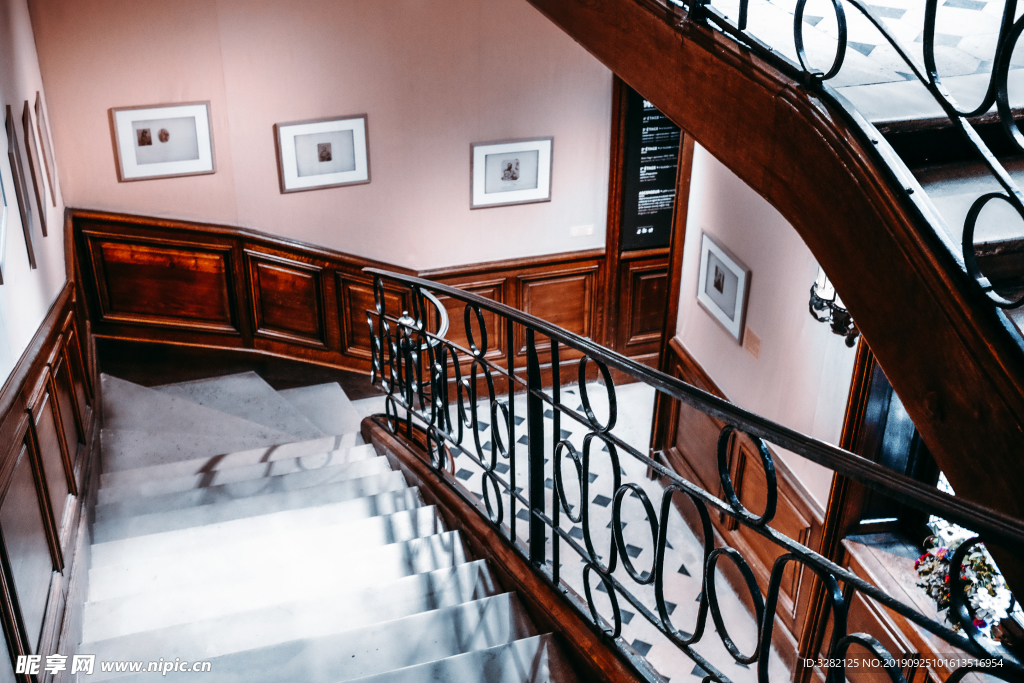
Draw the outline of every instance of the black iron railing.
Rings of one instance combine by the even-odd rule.
[[[722,642],[737,663],[757,664],[760,683],[768,683],[768,660],[784,570],[793,562],[816,574],[823,583],[834,626],[827,658],[839,661],[850,647],[863,648],[880,662],[892,664],[892,655],[870,634],[846,632],[846,616],[855,592],[869,597],[983,663],[959,668],[948,680],[954,683],[979,668],[1007,682],[1024,678],[1024,666],[998,643],[981,637],[962,591],[953,590],[951,609],[963,632],[958,632],[898,600],[772,527],[778,493],[771,443],[918,508],[956,522],[1020,556],[1024,553],[1024,523],[971,502],[956,498],[855,455],[785,427],[522,312],[471,293],[410,276],[369,269],[375,278],[376,310],[367,314],[372,333],[373,377],[385,389],[388,423],[395,433],[425,434],[431,466],[457,490],[454,456],[467,458],[482,470],[481,493],[467,497],[535,568],[608,634],[611,641],[644,670],[644,661],[622,639],[622,600],[695,661],[710,679],[724,683],[730,678],[693,648],[705,636],[709,611]],[[724,423],[718,446],[718,466],[725,500],[684,478],[616,435],[617,395],[610,370],[621,372]],[[687,633],[673,624],[664,584],[669,513],[678,497],[688,498],[699,514],[703,552],[701,591],[696,622]],[[724,623],[714,580],[724,559],[736,565],[745,579],[758,626],[757,647],[741,654]],[[710,516],[713,509],[767,539],[782,551],[762,592],[747,561],[735,549],[716,547]],[[736,494],[727,461],[727,447],[734,434],[745,434],[756,445],[766,479],[765,508],[759,515],[746,508]],[[613,486],[610,546],[595,548],[589,488],[592,463],[599,452],[610,460]],[[655,558],[648,570],[635,567],[624,540],[622,507],[627,497],[638,499],[649,520]],[[669,481],[657,506],[638,481],[623,481],[622,458],[634,459]],[[463,304],[466,348],[430,331],[446,326],[447,317],[430,292]],[[580,354],[575,377],[580,405],[576,410],[563,401],[562,358],[573,352]],[[560,574],[562,552],[576,553],[584,563],[582,596],[570,589]],[[588,370],[596,367],[607,394],[606,416],[598,417],[587,383]],[[505,342],[503,366],[487,360],[494,331],[486,328],[485,313],[493,316]],[[385,310],[384,285],[406,290],[412,309],[410,313]],[[571,420],[586,430],[581,451],[562,435],[563,420]],[[969,541],[953,557],[949,574],[958,578]],[[581,526],[582,538],[562,528],[562,514]],[[828,669],[829,683],[845,680],[842,665]],[[892,682],[904,682],[899,666],[884,666]],[[602,614],[594,590],[605,590],[609,604]],[[643,586],[653,586],[653,605],[638,594]],[[525,398],[525,420],[517,415],[516,394]],[[567,490],[580,490],[579,508],[569,503]],[[525,368],[515,363],[525,340]],[[541,367],[540,353],[550,354],[550,362]],[[545,428],[545,411],[550,411],[551,428]],[[544,491],[551,482],[550,507]]]
[[[911,51],[895,37],[868,2],[861,0],[829,0],[837,25],[836,51],[826,71],[816,68],[806,54],[804,13],[808,0],[796,0],[791,45],[768,44],[755,36],[757,27],[748,26],[749,0],[739,0],[737,21],[733,21],[713,6],[711,0],[650,0],[675,15],[678,25],[690,21],[712,28],[731,38],[829,102],[872,142],[880,152],[879,161],[892,172],[894,183],[909,194],[917,183],[894,151],[885,144],[879,131],[861,115],[852,104],[828,84],[842,72],[848,47],[847,8],[864,16],[894,50],[909,72],[932,96],[949,122],[963,137],[1001,189],[977,196],[965,219],[960,249],[949,243],[941,226],[942,219],[929,207],[922,211],[952,255],[978,285],[994,306],[1001,309],[1011,309],[1024,305],[1024,296],[1011,300],[997,292],[978,266],[975,250],[975,236],[981,211],[993,201],[1008,203],[1022,220],[1020,233],[1024,237],[1024,196],[1008,171],[974,128],[973,123],[993,109],[1012,149],[1024,154],[1024,138],[1011,105],[1008,81],[1013,53],[1024,30],[1024,16],[1017,18],[1017,0],[1005,0],[986,90],[980,102],[971,110],[961,106],[943,83],[936,60],[936,21],[940,0],[924,0],[925,16],[921,31],[923,64],[913,57]],[[787,58],[786,52],[797,55],[797,62]],[[914,196],[914,202],[918,204],[923,200]]]

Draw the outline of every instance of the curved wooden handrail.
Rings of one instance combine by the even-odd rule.
[[[957,250],[941,229],[942,221],[919,185],[878,132],[842,100],[808,88],[723,35],[649,0],[529,0],[534,6],[645,97],[777,209],[793,225],[836,286],[933,455],[959,495],[982,502],[1015,518],[1024,517],[1024,468],[1020,467],[1024,446],[1024,343],[1004,313],[996,309],[966,272]],[[1024,588],[1024,563],[998,557],[1012,586]]]

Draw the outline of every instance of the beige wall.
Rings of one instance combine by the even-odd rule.
[[[11,167],[8,161],[6,132],[0,132],[0,179],[7,202],[6,247],[0,258],[4,283],[0,287],[0,383],[4,382],[28,345],[65,281],[65,269],[63,245],[63,203],[58,185],[56,208],[48,197],[45,205],[49,236],[43,237],[38,217],[34,216],[34,242],[38,269],[30,269]],[[0,5],[0,126],[7,105],[11,106],[22,139],[21,117],[25,100],[34,108],[36,93],[43,90],[28,8],[25,0],[4,0]],[[32,197],[30,203],[35,213],[35,201]],[[27,178],[32,193],[31,179]],[[43,93],[44,103],[48,94]]]
[[[834,335],[827,325],[813,321],[808,310],[809,289],[817,273],[817,262],[792,226],[771,206],[699,145],[695,151],[687,225],[677,337],[730,399],[741,406],[797,430],[834,444],[840,439],[856,351],[846,347],[844,338]],[[761,339],[759,359],[746,351],[696,302],[702,230],[716,238],[752,271],[746,326]],[[821,507],[826,506],[832,472],[789,452],[782,456]]]
[[[424,268],[597,247],[604,242],[610,126],[611,73],[523,0],[349,0],[167,0],[161,3],[126,0],[33,0],[32,12],[68,205],[240,225],[410,267]],[[118,184],[108,117],[110,107],[210,100],[217,169],[214,175]],[[272,127],[275,123],[360,112],[368,114],[372,184],[283,195],[279,191]],[[471,142],[554,135],[552,202],[469,211],[469,146]],[[592,237],[571,238],[571,226],[594,225]]]

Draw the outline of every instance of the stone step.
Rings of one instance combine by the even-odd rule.
[[[99,661],[122,660],[148,661],[157,653],[166,660],[194,658],[205,660],[249,649],[358,628],[402,618],[428,611],[442,609],[497,594],[499,590],[484,560],[477,561],[406,577],[385,584],[305,601],[284,603],[230,614],[226,616],[156,629],[103,640],[82,643],[78,651],[95,654]]]
[[[387,458],[380,456],[369,460],[361,460],[320,469],[274,476],[252,480],[236,482],[185,491],[176,491],[164,494],[98,504],[95,509],[97,521],[103,521],[117,517],[140,515],[224,502],[242,498],[284,491],[301,489],[324,484],[344,481],[391,471]],[[114,494],[120,490],[109,491]]]
[[[117,429],[103,429],[101,433],[102,445],[102,471],[108,473],[218,456],[223,454],[256,449],[267,449],[294,440],[284,435],[278,438],[257,435],[231,436],[178,432],[170,432],[159,434],[143,430]]]
[[[107,375],[102,375],[104,427],[108,429],[121,429],[147,432],[153,434],[163,434],[175,432],[226,437],[258,436],[280,443],[296,440],[291,434],[209,408],[204,407],[186,399],[166,395],[158,391]]]
[[[434,506],[425,506],[388,515],[353,521],[340,519],[334,525],[309,529],[293,528],[268,536],[258,536],[254,538],[216,539],[213,545],[197,542],[196,546],[175,554],[143,555],[127,558],[121,563],[89,569],[88,601],[97,601],[190,583],[228,582],[244,567],[253,568],[253,572],[265,572],[276,567],[284,568],[307,562],[326,562],[330,560],[360,562],[360,557],[378,547],[433,536],[445,530]]]
[[[290,434],[299,439],[312,439],[328,434],[311,422],[290,403],[281,396],[266,382],[254,372],[237,374],[160,386],[153,389],[166,395],[184,399],[208,408]]]
[[[382,673],[447,657],[490,648],[535,635],[521,607],[513,594],[505,593],[444,609],[427,612],[396,620],[318,637],[291,641],[216,657],[209,663],[218,680],[252,683],[276,683],[283,680],[302,680],[311,683],[328,683]],[[152,672],[117,677],[124,682],[140,681]],[[180,680],[193,672],[170,672],[161,678]],[[193,655],[188,661],[204,661],[204,657]]]
[[[299,412],[326,434],[337,434],[358,433],[360,429],[361,417],[338,383],[327,383],[278,391],[279,395]]]
[[[83,619],[83,641],[101,640],[143,631],[214,618],[289,602],[319,599],[364,588],[386,584],[403,577],[457,566],[466,562],[460,532],[452,531],[428,537],[374,548],[364,553],[359,562],[344,557],[344,552],[324,552],[320,556],[282,566],[238,568],[223,580],[181,584],[133,595],[85,603]]]
[[[286,510],[314,507],[320,505],[374,496],[391,492],[402,494],[407,488],[405,480],[400,472],[388,472],[355,479],[301,489],[266,494],[211,504],[140,515],[110,518],[93,524],[93,542],[100,543],[221,522]],[[413,494],[418,500],[418,491]]]
[[[471,681],[491,683],[569,683],[576,680],[571,668],[557,647],[551,634],[544,634],[492,647],[358,679],[335,678],[335,682],[347,680],[365,683],[463,683]]]
[[[174,477],[152,477],[145,481],[117,484],[100,488],[96,502],[101,505],[138,498],[164,495],[177,492],[210,488],[238,482],[266,479],[283,475],[321,470],[327,472],[336,467],[351,466],[355,463],[374,459],[378,456],[371,446],[363,445],[345,451],[306,456],[301,458],[279,459],[268,462],[214,470],[198,474]]]
[[[101,479],[101,487],[111,487],[123,484],[144,482],[158,479],[201,474],[236,467],[315,455],[345,452],[361,443],[353,433],[250,449],[218,453],[207,456],[103,473]]]
[[[304,508],[286,510],[204,525],[93,544],[90,553],[90,568],[127,563],[137,558],[167,558],[208,547],[214,547],[244,539],[269,538],[281,533],[299,529],[318,529],[336,525],[340,522],[354,524],[362,520],[418,508],[421,504],[417,489],[407,489],[362,498]]]

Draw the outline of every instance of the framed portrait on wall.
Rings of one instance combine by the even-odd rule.
[[[39,220],[43,236],[47,237],[46,196],[46,188],[41,156],[40,155],[32,119],[30,103],[26,100],[23,107],[22,120],[29,174],[31,178],[36,202],[37,215]]]
[[[540,138],[511,140],[471,144],[471,209],[550,201],[553,136]]]
[[[738,343],[742,343],[750,281],[752,272],[726,249],[705,232],[701,234],[700,263],[697,296],[698,303],[733,336]]]
[[[110,112],[119,182],[215,173],[209,101],[189,103],[112,108]]]
[[[34,250],[33,227],[33,220],[24,170],[21,148],[18,140],[17,129],[13,112],[10,105],[6,105],[6,112],[5,123],[7,135],[8,153],[15,189],[15,199],[18,205],[30,268],[37,268]]]
[[[56,170],[52,144],[44,108],[40,92],[37,91],[34,107],[39,140],[42,148],[42,156],[52,205],[56,208]]]
[[[288,193],[366,183],[370,183],[367,118],[364,114],[274,124],[274,129],[281,193]]]

